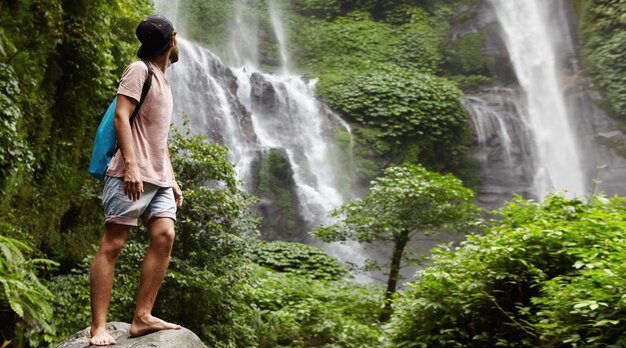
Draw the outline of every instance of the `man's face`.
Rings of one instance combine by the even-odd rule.
[[[169,57],[170,63],[176,63],[179,59],[179,48],[178,43],[177,34],[178,33],[174,32],[172,38],[172,48]]]

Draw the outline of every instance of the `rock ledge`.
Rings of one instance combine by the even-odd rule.
[[[165,330],[134,338],[130,337],[129,332],[130,324],[119,322],[111,322],[106,324],[108,329],[118,344],[111,347],[123,348],[155,347],[164,348],[207,348],[197,336],[190,330],[183,328],[179,330]],[[78,332],[68,339],[60,344],[57,348],[84,348],[89,347],[89,341],[90,337],[89,328],[87,328]]]

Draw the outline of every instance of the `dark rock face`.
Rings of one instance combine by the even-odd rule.
[[[129,334],[130,324],[118,322],[112,322],[107,324],[107,328],[118,344],[113,347],[126,348],[155,347],[164,348],[207,348],[202,342],[194,333],[187,329],[183,328],[179,330],[165,330],[132,339]],[[60,344],[57,348],[82,348],[89,347],[89,343],[90,337],[89,328],[77,332],[67,340]]]
[[[474,138],[470,154],[480,162],[482,166],[481,186],[477,193],[477,200],[481,206],[491,209],[498,209],[504,202],[513,198],[515,193],[527,198],[533,198],[533,179],[535,170],[534,159],[536,155],[532,139],[532,133],[523,119],[519,102],[520,90],[505,88],[486,88],[472,95],[461,100],[471,117],[474,131]]]

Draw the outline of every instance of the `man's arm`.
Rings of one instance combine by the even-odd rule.
[[[116,131],[118,144],[120,150],[125,164],[124,181],[124,192],[130,199],[134,201],[139,199],[140,193],[144,192],[143,186],[136,159],[132,138],[132,132],[130,122],[130,118],[138,102],[132,98],[128,97],[124,95],[118,94],[117,99],[114,121],[114,126]]]

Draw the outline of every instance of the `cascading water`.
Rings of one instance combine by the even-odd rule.
[[[477,197],[481,205],[494,209],[499,208],[502,201],[509,200],[514,192],[528,197],[534,194],[533,180],[535,169],[533,135],[530,125],[522,115],[526,113],[525,106],[516,90],[509,88],[490,88],[484,89],[481,93],[464,97],[461,102],[470,114],[476,140],[477,149],[474,150],[473,157],[477,158],[483,165],[483,181],[487,183],[479,191]]]
[[[231,151],[231,159],[236,164],[240,178],[249,183],[253,182],[258,163],[268,151],[275,149],[281,152],[290,166],[298,203],[298,213],[305,222],[305,231],[324,221],[328,212],[343,202],[339,187],[337,169],[332,161],[335,149],[332,139],[334,129],[341,128],[349,132],[348,125],[330,111],[315,95],[315,80],[305,82],[301,77],[289,72],[284,29],[280,20],[278,4],[270,4],[270,15],[281,53],[281,74],[275,75],[258,70],[258,56],[255,39],[250,41],[249,35],[256,36],[257,24],[243,14],[257,4],[252,0],[237,0],[234,21],[240,27],[232,32],[231,40],[235,42],[230,45],[233,61],[239,68],[229,68],[210,52],[188,41],[180,40],[181,58],[168,72],[174,91],[174,123],[181,123],[180,115],[185,114],[189,118],[193,130],[227,146]],[[157,1],[157,11],[161,8]],[[168,3],[168,8],[175,7]]]
[[[563,32],[557,26],[567,25],[565,19],[554,15],[552,1],[540,0],[490,0],[502,29],[504,39],[520,85],[525,94],[525,116],[532,131],[536,157],[534,180],[534,193],[540,200],[549,192],[566,190],[569,195],[580,196],[586,194],[587,182],[583,169],[576,130],[567,110],[562,85],[563,78],[559,66],[559,59],[563,58],[557,54],[560,43],[553,33]]]
[[[235,77],[229,69],[212,53],[183,39],[180,39],[180,62],[172,66],[169,76],[173,89],[175,104],[174,121],[177,126],[181,126],[184,118],[188,118],[192,129],[200,134],[206,135],[214,141],[221,143],[229,148],[231,159],[235,165],[240,178],[248,179],[252,176],[251,169],[253,164],[257,159],[258,146],[254,133],[248,131],[251,127],[250,121],[246,116],[246,110],[239,100],[236,92]]]

